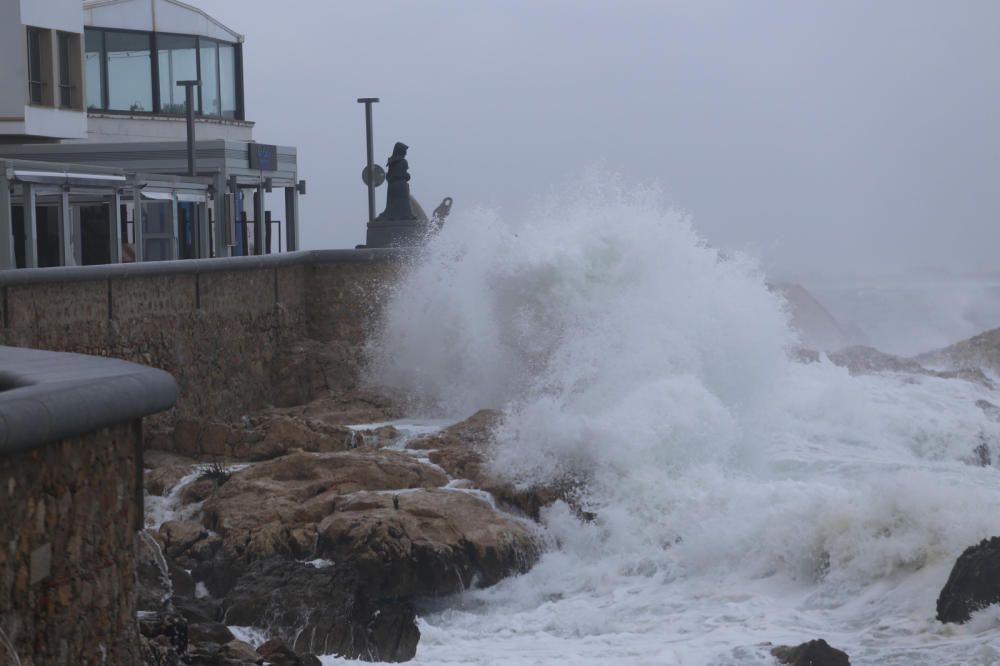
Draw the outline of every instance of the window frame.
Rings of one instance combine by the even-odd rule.
[[[203,41],[214,43],[217,88],[216,92],[220,101],[220,115],[204,115],[203,96],[199,90],[194,111],[197,117],[224,120],[246,121],[245,108],[243,58],[242,43],[183,33],[148,31],[90,26],[85,26],[84,41],[87,31],[101,32],[101,108],[87,108],[88,112],[115,115],[153,117],[158,116],[181,117],[185,114],[177,114],[163,111],[160,96],[160,86],[161,74],[159,64],[159,49],[158,36],[174,36],[195,38],[196,64],[199,80],[202,76],[201,45]],[[109,32],[147,35],[150,39],[151,53],[151,80],[153,109],[148,111],[109,110],[109,86],[107,62],[107,45],[106,34]],[[221,113],[221,91],[222,81],[220,55],[220,45],[232,46],[234,50],[234,79],[236,107],[234,117],[230,118]]]
[[[54,101],[57,108],[68,110],[77,110],[78,106],[75,99],[77,89],[79,92],[81,101],[86,94],[78,80],[81,76],[79,72],[74,73],[74,46],[79,49],[82,37],[79,33],[74,33],[56,30],[55,34],[57,63],[56,61],[56,81],[55,86],[58,92]],[[81,69],[84,64],[80,61]],[[79,56],[75,59],[79,61]]]
[[[90,112],[123,115],[139,115],[148,116],[157,115],[155,111],[158,107],[158,88],[153,85],[152,94],[152,102],[153,110],[149,111],[114,110],[108,108],[110,104],[110,89],[108,72],[107,43],[107,33],[132,34],[144,35],[150,38],[151,82],[155,82],[157,69],[154,58],[155,34],[146,31],[112,28],[102,28],[86,26],[84,36],[85,41],[87,31],[98,31],[102,33],[100,57],[101,79],[101,108],[97,109],[86,108]]]
[[[86,45],[88,31],[100,34],[100,46],[98,64],[100,75],[100,106],[92,109],[89,105],[89,99],[86,99],[88,90],[84,94],[84,107],[86,111],[106,112],[108,104],[107,69],[106,64],[106,40],[105,35],[106,29],[85,27],[83,35],[84,45],[84,67],[86,70],[86,58],[88,53],[92,53],[94,51],[88,51]]]
[[[27,75],[28,103],[33,106],[47,106],[45,98],[45,88],[47,84],[45,80],[45,72],[43,52],[45,41],[44,37],[47,29],[31,26],[26,26]],[[32,78],[33,70],[37,67],[39,79]],[[33,37],[37,40],[34,45],[37,46],[37,54],[33,53]],[[36,87],[38,92],[38,99],[34,98]]]

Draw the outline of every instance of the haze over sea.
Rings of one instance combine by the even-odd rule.
[[[501,408],[505,415],[492,465],[497,472],[524,485],[574,479],[583,508],[597,516],[589,522],[560,502],[542,515],[548,551],[529,573],[422,610],[416,664],[771,664],[770,644],[794,644],[820,636],[849,653],[854,664],[990,664],[1000,660],[1000,611],[985,610],[961,627],[935,621],[935,599],[957,555],[968,546],[1000,531],[998,470],[968,464],[974,446],[984,440],[997,458],[1000,426],[975,405],[977,400],[998,401],[992,389],[962,380],[888,373],[853,377],[824,358],[810,365],[789,360],[797,343],[782,300],[767,289],[763,273],[751,257],[719,253],[702,240],[687,218],[664,207],[656,189],[625,187],[613,176],[594,173],[577,190],[553,196],[515,221],[485,210],[456,213],[399,285],[372,353],[372,383],[411,397],[411,415],[462,418],[483,407]]]

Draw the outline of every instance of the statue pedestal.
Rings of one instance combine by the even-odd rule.
[[[423,244],[426,232],[426,225],[415,218],[410,219],[398,219],[394,220],[378,219],[368,223],[367,228],[366,247],[371,248],[415,247]]]

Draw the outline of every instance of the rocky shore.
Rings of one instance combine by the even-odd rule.
[[[487,586],[531,568],[543,545],[533,518],[560,494],[553,489],[519,489],[491,477],[483,464],[499,414],[486,412],[432,434],[413,437],[390,426],[358,428],[351,424],[384,422],[396,415],[390,403],[376,395],[355,393],[330,396],[296,407],[265,410],[233,423],[184,421],[154,439],[146,457],[147,529],[140,539],[143,630],[149,663],[227,664],[316,664],[316,654],[334,654],[367,660],[404,661],[413,658],[419,638],[414,602],[426,597],[444,597],[474,586]],[[268,638],[256,648],[239,638]]]
[[[360,391],[331,392],[303,404],[265,409],[231,422],[184,419],[150,438],[146,459],[147,530],[139,537],[141,620],[147,664],[283,664],[316,666],[322,653],[376,661],[405,661],[414,657],[420,636],[416,620],[416,604],[431,597],[446,605],[448,597],[471,587],[491,585],[530,569],[545,546],[537,521],[543,508],[559,499],[577,507],[573,483],[541,488],[521,488],[492,475],[486,463],[501,414],[485,410],[449,427],[409,430],[386,424],[402,416],[386,397]],[[908,360],[861,346],[826,355],[853,374],[886,373],[965,380],[993,389],[993,358],[983,335],[971,344]],[[998,538],[969,548],[959,560],[937,603],[941,622],[964,622],[977,610],[1000,601],[993,574],[1000,569]],[[777,662],[791,664],[848,664],[848,655],[818,639],[798,646],[778,646],[771,651]],[[983,442],[970,442],[970,462],[990,466],[995,452]],[[992,418],[999,408],[982,400],[976,404]],[[801,350],[798,360],[813,363],[820,355]]]

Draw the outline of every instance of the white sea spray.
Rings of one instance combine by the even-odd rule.
[[[661,208],[657,192],[590,178],[575,192],[550,198],[525,219],[510,223],[491,211],[457,212],[405,276],[387,308],[383,327],[371,347],[371,383],[408,395],[424,413],[461,417],[487,406],[505,411],[492,469],[522,485],[574,478],[583,484],[582,501],[597,517],[588,523],[561,503],[544,512],[545,527],[556,544],[530,573],[485,590],[465,592],[451,609],[423,617],[417,663],[651,663],[706,664],[771,663],[766,642],[794,642],[823,637],[849,652],[855,664],[981,663],[999,647],[987,618],[966,627],[945,627],[934,621],[934,601],[957,554],[979,539],[1000,532],[998,470],[965,463],[978,441],[1000,442],[1000,428],[974,404],[980,399],[998,400],[988,388],[958,380],[890,375],[853,377],[825,360],[807,365],[788,360],[794,341],[780,299],[769,292],[756,265],[745,256],[720,254],[701,240],[683,215]]]

